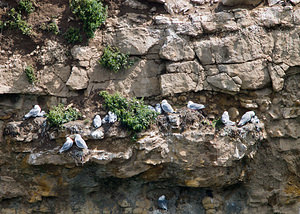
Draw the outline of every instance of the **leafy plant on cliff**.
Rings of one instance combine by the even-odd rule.
[[[147,129],[151,123],[155,120],[157,116],[156,112],[151,110],[144,104],[143,100],[139,100],[135,98],[131,99],[127,99],[119,94],[118,93],[110,94],[105,91],[100,92],[100,94],[104,99],[106,109],[113,112],[118,116],[118,120],[126,127],[134,133],[136,133]]]
[[[37,80],[34,70],[31,65],[29,66],[27,66],[24,71],[27,77],[28,81],[30,84],[34,84]]]
[[[81,118],[81,113],[77,111],[71,107],[64,107],[64,105],[62,104],[57,105],[59,106],[55,106],[51,108],[48,114],[46,114],[47,120],[51,127],[61,127],[62,124],[72,121],[77,120],[80,116]]]
[[[82,37],[80,33],[80,30],[77,28],[70,27],[66,32],[64,35],[64,36],[68,43],[74,44],[82,41]]]
[[[42,30],[54,33],[56,36],[59,32],[59,29],[55,21],[50,21],[52,22],[45,24],[47,23],[42,23],[40,27],[41,30],[42,28]]]
[[[29,0],[20,0],[19,3],[19,9],[23,11],[24,11],[29,14],[33,12],[34,10],[34,8],[32,2]]]
[[[98,62],[103,66],[115,72],[117,72],[124,68],[126,69],[130,67],[133,63],[133,61],[129,60],[129,55],[127,54],[121,53],[118,48],[114,47],[107,46],[104,50],[104,52],[102,56]]]
[[[26,35],[30,35],[32,30],[32,28],[26,21],[22,19],[22,15],[13,8],[8,12],[8,16],[9,20],[4,22],[3,26],[6,27],[13,29],[15,28],[19,29],[22,33],[22,34]]]
[[[72,13],[76,15],[83,23],[83,29],[89,39],[94,37],[94,33],[98,27],[100,27],[105,21],[107,17],[107,6],[104,6],[102,2],[98,0],[70,0],[70,6]]]

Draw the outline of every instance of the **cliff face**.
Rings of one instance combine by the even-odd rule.
[[[118,2],[106,2],[109,6],[109,16],[104,27],[96,32],[95,38],[91,39],[87,45],[68,46],[60,37],[45,35],[38,30],[29,37],[19,35],[14,31],[4,31],[1,36],[0,57],[0,209],[1,213],[198,213],[298,213],[300,204],[299,161],[300,151],[300,10],[295,4],[283,6],[270,1],[271,8],[257,2],[241,1],[238,7],[234,1],[222,1],[227,7],[218,2],[192,1],[144,1],[127,0]],[[105,124],[98,129],[98,140],[91,136],[95,130],[90,122],[97,113],[103,116],[107,113],[98,94],[101,90],[119,92],[128,97],[144,97],[145,103],[153,105],[166,98],[177,110],[177,114],[167,114],[159,115],[156,122],[146,131],[139,134],[136,141],[132,141],[130,134],[119,123]],[[59,103],[72,104],[82,112],[84,119],[63,124],[63,129],[50,128],[43,117],[22,120],[23,115],[37,103],[45,110]],[[36,11],[29,15],[28,21],[35,30],[42,20],[55,15],[59,27],[64,30],[69,20],[71,26],[75,21],[70,12],[67,1],[36,1]],[[97,63],[107,45],[115,46],[135,60],[131,68],[115,73],[107,70]],[[232,120],[239,121],[245,111],[254,110],[260,120],[259,124],[249,123],[242,127],[215,126],[215,122],[227,109]],[[58,150],[64,142],[65,136],[80,132],[90,149],[82,152],[74,148],[64,154],[58,154]],[[35,68],[38,81],[33,85],[29,84],[24,71],[28,64]],[[169,211],[158,210],[157,200],[160,195],[167,195]],[[204,104],[206,108],[202,111],[195,111],[185,108],[188,100]],[[1,6],[1,15],[15,3],[6,0]]]

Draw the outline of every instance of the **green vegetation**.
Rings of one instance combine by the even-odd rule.
[[[29,14],[33,12],[34,10],[34,8],[32,2],[29,0],[20,0],[19,3],[19,9],[22,11],[24,11]]]
[[[64,35],[64,36],[68,43],[74,44],[82,41],[82,37],[80,33],[80,30],[77,28],[70,27]]]
[[[13,29],[17,28],[18,29],[22,32],[22,34],[26,35],[30,35],[31,33],[32,28],[26,21],[22,19],[22,15],[13,8],[8,12],[8,14],[9,20],[4,22],[3,26],[6,27]]]
[[[219,118],[212,121],[212,126],[217,129],[221,128],[223,125],[224,127],[224,125],[221,120],[221,118]]]
[[[148,128],[151,123],[155,120],[157,116],[156,112],[151,110],[144,104],[143,100],[139,100],[135,98],[128,100],[119,94],[117,93],[110,95],[107,91],[103,91],[99,93],[104,99],[107,110],[114,112],[118,116],[118,120],[126,127],[134,133],[139,132]]]
[[[107,17],[107,7],[108,6],[104,7],[102,2],[98,0],[70,0],[70,6],[72,13],[76,15],[83,23],[83,29],[87,36],[87,38],[92,38],[94,37],[94,33],[98,27],[100,27],[105,21]]]
[[[56,36],[59,32],[59,29],[55,21],[51,21],[50,23],[46,24],[47,23],[42,23],[40,27],[42,30],[54,33]]]
[[[52,107],[48,114],[46,114],[47,120],[52,127],[61,127],[62,124],[72,121],[77,120],[80,116],[81,118],[81,113],[70,107],[66,108],[63,104],[60,104],[57,106]]]
[[[115,72],[117,72],[124,68],[126,69],[130,67],[133,63],[133,61],[129,60],[129,55],[127,54],[121,53],[118,48],[114,48],[109,46],[104,49],[104,52],[101,58],[98,62],[103,66]]]
[[[27,66],[24,71],[25,71],[25,73],[27,77],[28,81],[30,84],[34,84],[37,80],[34,70],[31,65],[29,66]]]

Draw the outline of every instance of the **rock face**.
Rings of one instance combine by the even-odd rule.
[[[300,10],[297,2],[268,1],[269,7],[259,1],[241,0],[206,1],[196,0],[154,0],[144,1],[128,0],[111,5],[105,26],[97,30],[94,38],[87,42],[72,47],[53,35],[39,42],[35,41],[41,32],[37,31],[30,37],[14,37],[9,30],[1,34],[0,65],[0,213],[145,213],[156,214],[163,212],[157,208],[157,198],[165,194],[170,213],[299,213],[299,204],[300,105]],[[96,130],[91,123],[93,117],[98,114],[102,117],[108,113],[98,93],[102,90],[120,92],[123,96],[144,98],[146,104],[153,106],[166,98],[176,110],[176,114],[161,114],[148,130],[137,134],[135,140],[119,121],[113,124],[104,124]],[[46,119],[41,117],[22,120],[23,116],[33,105],[38,104],[47,111],[59,103],[74,105],[83,115],[81,120],[64,123],[60,130],[48,126]],[[111,72],[97,63],[107,45],[117,47],[134,61],[132,66],[117,73]],[[219,120],[224,111],[228,111],[231,120],[238,123],[244,112],[254,110],[260,121],[247,124],[243,127],[223,126]],[[57,154],[67,135],[71,137],[78,132],[88,144],[89,150],[81,150],[74,145],[68,152]],[[61,10],[69,7],[66,2],[54,3],[47,6],[56,5],[59,9],[55,15],[64,31],[65,17]],[[28,65],[32,65],[38,81],[31,85],[24,71]],[[206,108],[199,111],[187,110],[186,105],[189,100],[204,104]],[[39,8],[44,2],[40,1],[37,5],[38,9],[29,16],[29,22],[44,11]],[[6,17],[2,12],[9,8],[0,2],[0,17]],[[70,17],[71,25],[78,21]]]

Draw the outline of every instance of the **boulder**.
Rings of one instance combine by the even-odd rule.
[[[79,90],[86,89],[88,86],[89,79],[87,73],[86,69],[79,68],[74,66],[72,69],[72,72],[67,82],[66,81],[66,85],[70,87],[70,89],[75,90]]]
[[[234,92],[239,92],[241,86],[235,83],[235,81],[229,76],[225,73],[221,73],[213,76],[208,76],[207,78],[207,82],[211,84],[213,86],[217,88],[225,91]]]
[[[195,59],[194,58],[195,54],[193,50],[188,44],[185,40],[176,35],[174,31],[170,30],[168,30],[169,35],[168,35],[164,44],[161,48],[159,54],[162,59],[166,59],[172,61],[191,60]]]

